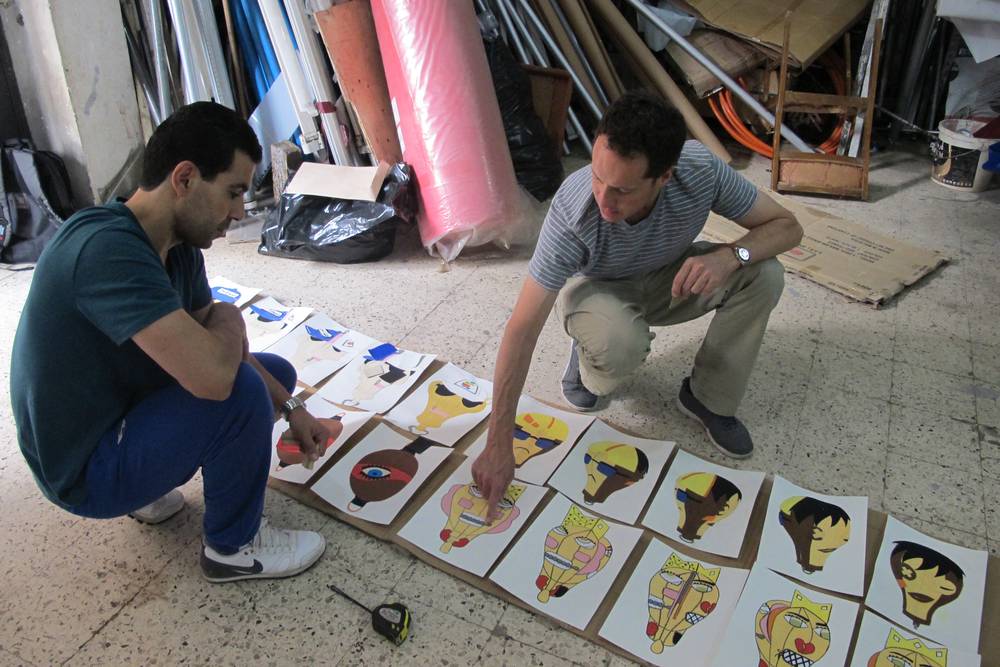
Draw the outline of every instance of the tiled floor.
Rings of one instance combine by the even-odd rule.
[[[276,523],[322,530],[331,546],[316,568],[293,580],[212,586],[202,581],[196,564],[202,503],[196,479],[185,490],[190,507],[161,527],[144,527],[129,520],[81,521],[43,501],[16,447],[10,408],[5,400],[0,411],[0,664],[385,664],[625,664],[603,649],[581,642],[541,618],[473,589],[360,532],[272,492],[266,509]],[[742,466],[780,473],[817,491],[869,495],[871,503],[936,536],[1000,554],[1000,513],[988,492],[1000,479],[1000,189],[979,196],[952,192],[929,182],[927,160],[916,149],[877,156],[871,203],[816,200],[817,205],[894,237],[947,251],[955,261],[881,311],[854,304],[825,289],[793,276],[775,313],[741,414],[756,437],[758,452]],[[395,254],[372,265],[342,266],[271,259],[256,255],[254,244],[218,245],[207,254],[210,273],[265,287],[285,302],[313,306],[372,336],[440,354],[472,372],[490,376],[500,334],[524,274],[530,250],[468,252],[446,272],[420,249],[415,232],[400,236]],[[601,416],[652,437],[669,438],[701,456],[721,460],[703,434],[673,408],[673,399],[708,322],[697,322],[658,332],[650,360]],[[411,640],[397,649],[372,635],[366,614],[326,589],[333,582],[372,605],[392,596],[411,606],[417,619]],[[566,338],[553,318],[541,336],[526,391],[540,398],[558,400],[557,381],[565,364]],[[8,383],[11,340],[32,274],[0,272],[0,381]],[[743,159],[744,173],[759,185],[768,182],[766,162]]]

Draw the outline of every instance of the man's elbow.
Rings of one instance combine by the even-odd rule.
[[[804,236],[804,230],[802,226],[794,216],[791,216],[788,220],[789,237],[790,243],[790,248],[794,248],[800,244]]]
[[[235,385],[236,373],[227,373],[206,374],[191,382],[187,388],[190,393],[198,399],[222,402],[229,399],[232,394]]]

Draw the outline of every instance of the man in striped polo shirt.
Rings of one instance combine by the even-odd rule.
[[[727,455],[743,459],[753,452],[751,435],[735,415],[745,391],[770,314],[783,289],[783,268],[773,257],[798,245],[803,231],[794,216],[695,141],[687,141],[683,116],[658,97],[638,91],[627,93],[609,107],[596,132],[591,164],[570,175],[555,195],[546,218],[526,278],[503,337],[495,367],[494,396],[487,447],[472,468],[477,484],[495,506],[513,475],[512,441],[515,411],[538,336],[554,304],[573,343],[561,387],[566,400],[580,411],[594,410],[647,358],[654,335],[649,327],[676,324],[715,312],[690,376],[683,380],[678,398],[680,411],[702,423],[711,441]],[[747,234],[731,246],[695,242],[711,210],[747,228]]]

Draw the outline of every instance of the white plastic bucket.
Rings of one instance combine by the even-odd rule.
[[[989,146],[996,139],[982,139],[971,136],[987,123],[969,119],[945,118],[939,124],[938,143],[933,148],[934,159],[932,169],[932,180],[946,187],[967,192],[979,192],[986,189],[993,173],[982,168],[987,159]]]

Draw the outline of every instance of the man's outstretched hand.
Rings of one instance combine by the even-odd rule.
[[[489,505],[486,521],[491,523],[500,517],[498,506],[513,478],[514,472],[514,464],[513,451],[510,445],[504,446],[491,446],[489,439],[486,448],[473,464],[472,469],[473,480],[480,491],[487,500]]]

